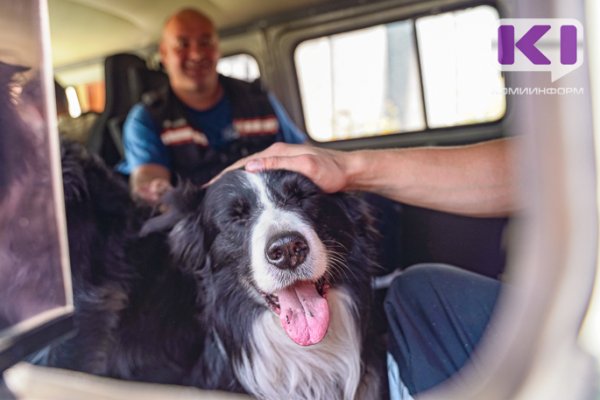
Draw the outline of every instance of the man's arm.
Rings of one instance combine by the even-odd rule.
[[[164,192],[171,188],[170,182],[171,174],[168,167],[169,163],[168,152],[158,136],[158,129],[150,115],[142,105],[138,104],[131,110],[124,124],[124,137],[125,163],[120,167],[121,171],[130,175],[130,186],[132,195],[151,204],[156,204]]]
[[[241,160],[228,169],[244,166],[247,171],[254,172],[266,169],[288,169],[306,175],[326,192],[353,190],[373,192],[403,203],[470,216],[490,216],[505,215],[515,210],[515,174],[513,170],[513,148],[515,139],[501,139],[472,145],[454,147],[371,150],[344,152],[299,145],[276,144],[264,151]]]
[[[368,191],[408,204],[470,216],[493,216],[506,215],[515,210],[515,177],[512,146],[514,139],[502,139],[467,146],[364,151],[358,152],[346,158],[345,169],[348,189]]]

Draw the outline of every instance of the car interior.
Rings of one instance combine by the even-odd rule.
[[[382,237],[381,276],[423,262],[450,264],[509,283],[492,321],[494,328],[475,356],[478,368],[469,365],[454,380],[418,397],[426,399],[473,399],[594,398],[598,397],[597,338],[600,322],[597,276],[598,231],[597,176],[595,162],[600,96],[600,80],[597,73],[600,62],[600,6],[593,0],[374,0],[218,1],[206,0],[29,0],[16,3],[0,0],[0,35],[6,38],[0,48],[0,62],[31,67],[23,82],[36,80],[41,89],[39,114],[47,152],[41,156],[56,178],[59,174],[58,134],[65,120],[77,129],[75,138],[112,168],[124,159],[122,129],[129,110],[147,94],[168,82],[157,52],[164,19],[178,9],[191,6],[208,13],[219,29],[221,55],[219,73],[249,81],[259,79],[278,98],[295,124],[308,135],[310,145],[347,151],[428,146],[456,146],[507,137],[518,137],[522,211],[508,217],[467,217],[394,202],[375,196],[370,199]],[[5,371],[0,386],[0,397],[30,399],[97,398],[238,398],[228,394],[203,393],[199,390],[114,381],[19,363],[35,350],[72,332],[72,303],[61,195],[53,182],[53,217],[48,219],[54,271],[63,277],[64,300],[7,328],[0,325],[0,371]],[[492,39],[501,18],[570,18],[579,20],[585,28],[583,65],[554,83],[546,71],[503,72],[495,63]],[[533,94],[513,95],[512,88],[564,88],[575,88],[576,95]],[[58,101],[50,83],[68,100],[69,115],[56,115]],[[5,277],[13,276],[19,266],[6,266]],[[0,278],[0,290],[13,284],[9,278]],[[0,237],[12,233],[5,230],[0,216]]]

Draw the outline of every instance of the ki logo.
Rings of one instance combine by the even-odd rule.
[[[497,34],[497,40],[494,44],[497,48],[498,62],[502,71],[550,71],[552,83],[581,66],[583,62],[583,25],[575,19],[516,19],[501,19]]]

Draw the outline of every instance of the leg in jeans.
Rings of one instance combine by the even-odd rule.
[[[501,286],[500,282],[477,274],[446,265],[436,264],[421,264],[409,268],[394,280],[388,291],[385,306],[390,331],[389,350],[398,365],[401,380],[413,395],[437,385],[450,377],[464,365],[480,339],[491,316]]]

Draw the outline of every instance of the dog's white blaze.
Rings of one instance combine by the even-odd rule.
[[[249,353],[243,353],[241,362],[235,366],[238,379],[251,394],[261,399],[338,399],[351,400],[355,398],[361,379],[361,345],[360,328],[357,324],[357,311],[353,298],[342,288],[329,290],[328,300],[331,311],[331,318],[328,333],[321,342],[313,346],[303,347],[291,341],[282,328],[278,316],[268,310],[258,317],[251,332],[252,338]]]
[[[260,214],[251,230],[251,244],[250,253],[253,278],[258,288],[267,293],[272,293],[298,280],[317,280],[325,273],[327,265],[326,249],[314,230],[298,213],[278,208],[269,198],[266,185],[263,179],[255,174],[246,173],[248,183],[257,195],[260,205]],[[310,250],[304,263],[293,271],[283,271],[270,264],[265,257],[265,251],[268,239],[281,232],[288,232],[291,231],[299,232],[305,237]]]

